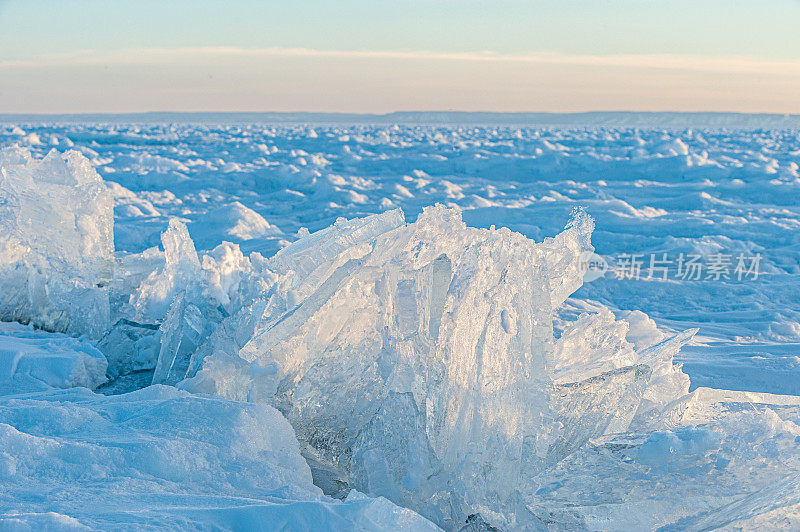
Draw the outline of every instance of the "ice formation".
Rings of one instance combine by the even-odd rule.
[[[165,318],[168,308],[177,295],[194,286],[199,277],[200,269],[200,262],[193,242],[184,223],[174,218],[170,220],[168,229],[163,233],[161,239],[164,250],[165,263],[162,269],[153,272],[141,284],[131,299],[131,303],[136,310],[136,316],[141,319],[155,320],[161,320]]]
[[[164,263],[144,279],[130,298],[130,310],[138,319],[147,322],[159,322],[160,345],[155,365],[154,383],[175,384],[186,377],[192,356],[223,320],[233,312],[251,303],[256,296],[269,288],[275,276],[264,268],[265,260],[256,252],[245,258],[238,245],[224,242],[199,258],[185,224],[176,219],[172,219],[167,230],[163,233]]]
[[[688,393],[688,379],[673,366],[671,358],[692,332],[639,351],[626,340],[627,322],[616,322],[611,312],[583,316],[556,340],[553,335],[554,312],[581,283],[581,256],[590,249],[591,218],[579,210],[563,233],[538,243],[508,230],[467,228],[457,210],[435,207],[425,209],[415,223],[406,224],[399,210],[339,224],[300,239],[268,261],[268,266],[280,279],[262,299],[225,320],[191,361],[182,388],[275,405],[288,417],[314,458],[359,489],[416,509],[446,528],[453,528],[467,515],[479,512],[508,527],[527,524],[516,516],[521,488],[525,483],[597,437],[652,422],[653,410]],[[182,312],[181,300],[172,305]]]
[[[48,330],[99,336],[109,325],[109,299],[107,287],[112,278],[114,261],[112,196],[88,159],[78,152],[70,151],[63,156],[54,150],[38,161],[25,150],[10,148],[0,153],[0,294],[0,319],[30,323]]]

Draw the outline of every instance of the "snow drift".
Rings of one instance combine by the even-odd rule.
[[[324,528],[342,530],[436,530],[433,525],[411,511],[399,508],[384,499],[373,499],[354,492],[345,502],[327,498],[312,482],[311,471],[300,453],[292,428],[275,408],[192,395],[169,387],[157,386],[119,396],[105,397],[83,389],[42,392],[25,396],[0,397],[0,529],[98,529],[297,529]]]
[[[68,337],[62,334],[52,334],[11,323],[0,323],[0,395],[25,393],[55,388],[87,387],[94,388],[106,381],[107,359],[90,341]]]

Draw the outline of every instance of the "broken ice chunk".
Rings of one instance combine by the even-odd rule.
[[[184,379],[186,375],[192,355],[205,338],[213,331],[214,324],[206,318],[203,313],[195,304],[187,302],[186,293],[181,291],[170,307],[166,318],[161,326],[161,344],[153,379],[153,384],[174,384]]]
[[[113,378],[134,372],[154,368],[157,360],[160,336],[158,324],[144,324],[121,318],[100,340],[97,345],[98,349],[105,355],[108,361],[108,375]]]
[[[636,363],[638,356],[626,338],[628,323],[622,320],[617,321],[609,309],[603,308],[596,314],[583,314],[567,326],[556,343],[551,364],[554,382],[561,384],[585,380],[605,372],[632,365]]]
[[[204,284],[204,293],[215,300],[221,305],[232,310],[232,304],[241,304],[239,296],[241,287],[251,269],[251,264],[249,259],[245,257],[238,246],[229,242],[224,242],[203,256],[202,265]]]
[[[412,393],[390,393],[369,423],[361,431],[353,445],[350,469],[350,483],[375,496],[383,496],[402,506],[425,506],[421,511],[446,529],[453,529],[455,524],[451,517],[453,506],[458,506],[458,498],[452,493],[453,479],[449,472],[442,471],[425,435],[425,417],[416,406]],[[467,509],[459,508],[462,513]]]
[[[78,152],[70,151],[62,155],[54,150],[41,160],[32,159],[28,153],[18,153],[13,157],[5,155],[0,160],[22,163],[4,165],[0,170],[0,319],[31,323],[46,330],[85,334],[97,337],[109,326],[109,301],[106,287],[113,275],[114,254],[113,237],[113,202],[111,194],[88,160]]]
[[[334,478],[349,478],[351,486],[413,508],[447,528],[457,528],[468,515],[480,513],[488,522],[510,529],[542,525],[519,501],[529,482],[602,436],[627,430],[640,410],[643,419],[685,392],[684,376],[671,360],[686,337],[651,346],[643,337],[629,341],[630,326],[603,306],[565,326],[557,340],[553,328],[556,311],[582,282],[581,257],[591,248],[589,237],[594,222],[581,210],[562,233],[538,243],[508,229],[476,229],[465,226],[459,211],[438,206],[425,209],[414,223],[404,224],[398,211],[340,223],[326,230],[304,236],[267,262],[275,280],[257,302],[225,320],[194,353],[186,379],[178,386],[191,391],[221,394],[232,399],[272,403],[285,414],[317,463]]]
[[[334,225],[300,239],[278,252],[269,262],[270,267],[278,272],[294,271],[301,278],[306,277],[315,269],[321,265],[326,265],[330,263],[344,251],[356,248],[361,244],[369,242],[378,236],[403,225],[404,217],[402,210],[396,209],[384,213],[360,219],[346,220],[338,220]]]
[[[589,378],[580,382],[572,382],[554,386],[550,403],[559,430],[547,433],[545,439],[548,443],[547,450],[537,470],[551,466],[581,447],[593,438],[609,433],[620,432],[627,429],[641,400],[652,372],[650,368],[644,365],[635,365],[609,371]]]
[[[271,267],[291,280],[289,289],[279,287],[248,329],[249,339],[215,343],[224,351],[200,349],[210,355],[194,379],[181,385],[278,405],[307,444],[326,462],[346,476],[355,441],[362,450],[356,488],[376,491],[408,502],[441,522],[461,522],[463,512],[496,510],[509,503],[521,475],[520,464],[539,467],[529,454],[546,456],[549,447],[570,450],[572,443],[560,445],[540,435],[559,432],[548,366],[553,348],[553,310],[581,283],[580,256],[586,249],[591,222],[581,218],[559,235],[540,244],[507,229],[489,230],[466,227],[458,211],[435,206],[424,210],[415,223],[404,224],[398,210],[350,222],[341,222],[329,229],[300,239],[269,261]],[[393,444],[430,450],[431,468],[452,479],[459,488],[434,505],[428,503],[429,493],[407,488],[420,483],[419,456],[407,456]],[[585,427],[578,423],[561,439],[581,443],[609,426],[599,410]],[[591,401],[575,399],[571,405],[584,408]],[[412,401],[405,409],[389,402]],[[541,439],[540,446],[531,450],[530,440]],[[424,419],[408,418],[416,410]],[[248,323],[237,316],[228,322]],[[392,439],[378,435],[393,432]]]

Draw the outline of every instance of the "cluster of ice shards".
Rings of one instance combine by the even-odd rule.
[[[130,370],[154,369],[153,383],[174,384],[186,378],[191,357],[225,318],[250,303],[274,284],[275,275],[265,268],[266,261],[257,252],[245,257],[238,245],[224,242],[205,254],[200,259],[185,224],[177,219],[172,219],[167,230],[162,235],[163,259],[139,284],[130,296],[127,310],[137,321],[123,320],[117,323],[109,335],[133,338],[135,342],[107,342],[116,345],[117,353],[126,346],[140,362]],[[158,323],[158,349],[155,353],[149,349],[150,343],[140,344],[140,337],[147,336],[146,326]],[[136,258],[128,257],[133,273],[137,270]],[[126,353],[110,357],[122,360],[126,359]],[[148,250],[144,254],[159,255],[157,250]]]
[[[415,223],[406,224],[399,210],[348,222],[343,220],[328,229],[306,236],[277,253],[267,264],[278,280],[265,297],[225,320],[195,353],[182,388],[276,405],[288,418],[314,458],[354,487],[415,509],[449,529],[477,511],[504,526],[517,525],[520,487],[596,437],[624,430],[648,416],[650,407],[672,401],[688,392],[688,379],[672,365],[672,354],[692,333],[638,351],[626,340],[627,322],[617,322],[609,311],[581,317],[556,340],[553,334],[554,313],[582,281],[581,259],[588,250],[593,221],[579,210],[563,233],[538,243],[507,229],[467,228],[456,209],[426,208]]]
[[[386,499],[372,498],[353,492],[343,502],[328,498],[312,482],[311,470],[301,455],[295,433],[282,415],[270,406],[235,402],[206,396],[196,396],[165,386],[155,386],[127,394],[107,397],[82,389],[48,391],[22,396],[0,396],[0,530],[111,530],[146,529],[183,530],[312,529],[347,530],[436,530],[435,526],[410,510],[397,507]]]
[[[69,151],[62,155],[54,150],[40,160],[33,159],[28,151],[17,148],[8,148],[0,152],[0,319],[30,323],[47,330],[99,336],[109,325],[109,299],[107,285],[112,280],[114,261],[112,196],[88,159],[78,152]]]

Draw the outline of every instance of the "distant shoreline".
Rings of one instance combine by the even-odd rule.
[[[554,127],[608,127],[625,128],[648,127],[679,128],[790,129],[800,129],[800,114],[743,113],[723,112],[657,112],[601,111],[566,113],[532,112],[507,113],[497,112],[435,111],[403,111],[381,114],[294,112],[153,112],[131,113],[74,113],[64,114],[0,113],[0,123],[26,124],[49,123],[136,123],[145,124],[168,123],[244,124],[374,125],[406,125]]]

